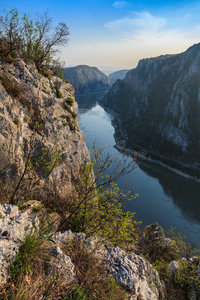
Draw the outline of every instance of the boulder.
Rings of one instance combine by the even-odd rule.
[[[74,266],[69,256],[65,255],[62,251],[58,246],[53,246],[50,250],[51,257],[50,262],[50,264],[49,275],[54,276],[52,275],[58,274],[62,276],[62,282],[66,284],[69,284],[75,281],[76,277],[75,267]]]
[[[25,240],[26,235],[30,234],[33,230],[37,230],[39,223],[37,217],[29,215],[28,211],[19,214],[18,207],[8,204],[0,205],[0,285],[6,283],[9,275],[8,272],[8,268],[11,262],[13,262],[14,258],[18,251],[21,243]]]
[[[117,282],[133,293],[132,299],[137,299],[148,300],[159,299],[160,295],[164,295],[164,291],[165,287],[161,282],[159,278],[158,272],[154,270],[149,262],[145,259],[133,253],[129,254],[117,247],[118,248],[110,248],[105,255],[105,267],[115,278]]]

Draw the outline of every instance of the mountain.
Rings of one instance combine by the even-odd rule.
[[[103,73],[98,68],[85,65],[80,65],[75,67],[65,68],[64,73],[64,78],[69,80],[72,85],[73,85],[75,89],[75,93],[85,94],[88,93],[104,91],[108,90],[112,85],[114,81]]]
[[[174,55],[164,55],[154,58],[144,59],[139,62],[137,67],[129,71],[124,80],[115,82],[112,87],[103,98],[102,102],[104,106],[109,108],[118,113],[118,122],[117,129],[123,131],[123,135],[130,141],[148,150],[154,151],[159,154],[169,156],[175,159],[192,164],[196,166],[200,166],[200,44],[195,44],[186,51],[182,53]]]
[[[110,74],[109,73],[109,77],[115,81],[119,79],[122,80],[124,79],[126,75],[129,70],[129,69],[125,70],[122,70],[116,71]]]

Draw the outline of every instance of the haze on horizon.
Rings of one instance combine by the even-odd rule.
[[[3,10],[8,11],[13,8],[17,8],[20,13],[26,13],[33,17],[37,13],[42,13],[47,10],[54,21],[55,25],[60,22],[65,22],[69,28],[70,34],[68,46],[62,48],[61,57],[66,63],[66,66],[73,66],[81,64],[92,66],[97,66],[101,69],[109,70],[122,69],[130,69],[136,66],[140,59],[148,57],[153,57],[164,54],[173,54],[185,51],[189,47],[196,43],[200,42],[200,2],[196,1],[181,1],[177,0],[151,1],[144,0],[140,1],[120,1],[104,0],[100,1],[94,0],[47,0],[40,1],[36,0],[33,2],[25,0],[1,0],[0,7],[0,15],[3,15]]]

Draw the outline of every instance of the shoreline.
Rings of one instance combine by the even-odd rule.
[[[149,157],[145,155],[145,157],[143,154],[143,159],[140,160],[145,161],[146,161],[153,164],[159,165],[172,172],[175,174],[187,179],[195,182],[200,183],[200,178],[199,178],[181,170],[177,168],[172,167],[167,164],[162,162],[161,159],[154,159]],[[136,157],[140,156],[140,152],[136,150],[134,148],[124,147],[122,148],[117,146],[117,143],[121,141],[117,138],[115,131],[114,136],[114,138],[116,142],[116,145],[114,146],[118,151],[130,153],[132,150],[138,156]],[[114,117],[119,117],[118,113],[115,112],[111,109],[106,107],[101,103],[103,102],[98,101],[98,104],[107,112]],[[168,160],[172,162],[172,161],[185,167],[185,165],[179,161],[175,159],[170,159],[170,157],[167,157]],[[151,156],[151,151],[146,149],[145,149],[139,145],[137,145],[137,148],[141,148],[141,151],[149,152]],[[121,132],[122,128],[119,128],[121,133],[124,139],[126,139],[126,138],[123,133],[124,132]],[[117,126],[116,126],[112,121],[112,124],[115,130],[119,127]],[[155,154],[161,157],[162,157],[162,155],[158,153]],[[189,165],[187,168],[190,169]],[[130,142],[129,138],[128,141]]]

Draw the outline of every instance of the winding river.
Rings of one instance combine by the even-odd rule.
[[[191,243],[200,248],[200,183],[193,182],[171,172],[160,166],[148,162],[143,159],[138,158],[136,162],[137,168],[127,175],[119,180],[118,186],[122,188],[128,180],[129,182],[129,188],[134,190],[140,196],[132,201],[127,202],[126,209],[132,212],[136,212],[135,218],[142,221],[143,225],[148,225],[152,223],[157,222],[166,230],[172,226],[183,233]],[[76,99],[79,105],[79,121],[81,130],[84,132],[87,145],[89,149],[92,149],[94,139],[97,146],[104,147],[106,144],[105,153],[116,157],[122,155],[114,148],[115,142],[113,135],[114,129],[111,123],[113,117],[100,106],[98,104],[97,99],[102,95],[94,94],[80,96],[76,95]]]

